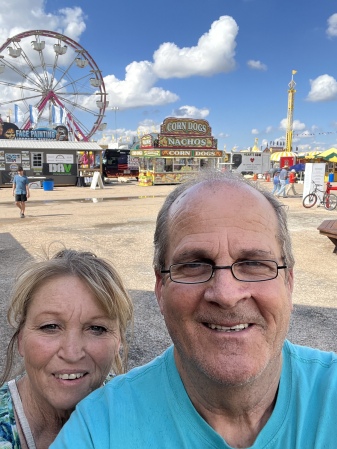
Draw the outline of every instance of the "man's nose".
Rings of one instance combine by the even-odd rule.
[[[207,286],[204,295],[205,300],[216,303],[220,306],[226,308],[233,308],[240,300],[249,298],[250,295],[244,282],[238,281],[233,275],[231,269],[226,267],[224,268],[215,270],[213,276],[205,285]]]

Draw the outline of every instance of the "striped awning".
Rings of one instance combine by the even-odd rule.
[[[330,162],[337,162],[337,149],[335,148],[331,148],[321,153],[316,157],[322,158]]]
[[[282,151],[278,151],[280,152],[276,152],[272,153],[270,160],[273,161],[280,161],[280,158],[283,157],[292,157],[297,156],[297,154],[292,152]]]
[[[322,153],[319,151],[313,151],[311,152],[310,152],[305,155],[305,159],[314,159]]]

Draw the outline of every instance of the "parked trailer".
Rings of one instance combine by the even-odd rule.
[[[256,174],[263,174],[268,173],[271,167],[270,154],[268,153],[246,152],[248,153],[231,153],[231,170],[234,172],[240,173],[244,175],[247,174],[251,175]]]
[[[108,149],[103,151],[102,156],[102,173],[103,179],[127,178],[134,178],[138,180],[139,174],[139,168],[138,159],[131,157],[129,149]]]

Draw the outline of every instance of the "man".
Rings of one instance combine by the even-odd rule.
[[[276,194],[277,197],[283,196],[283,198],[287,198],[285,190],[286,188],[286,181],[288,177],[288,170],[289,168],[286,164],[281,170],[279,177],[280,183],[280,188],[278,192]]]
[[[20,166],[17,171],[18,174],[14,176],[13,183],[13,196],[15,196],[16,205],[20,210],[20,217],[23,218],[25,217],[25,203],[30,195],[28,178],[23,174],[23,168]]]
[[[286,340],[292,306],[292,295],[294,280],[294,263],[285,210],[272,194],[226,171],[222,173],[199,173],[198,177],[179,186],[167,197],[157,219],[154,261],[157,299],[174,345],[148,364],[116,378],[81,402],[50,449],[115,449],[190,448],[197,449],[226,448],[311,449],[336,448],[337,434],[335,403],[337,384],[337,355],[294,345]]]

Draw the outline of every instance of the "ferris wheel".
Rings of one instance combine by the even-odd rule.
[[[86,50],[76,42],[64,35],[55,32],[43,30],[31,30],[17,35],[8,39],[0,48],[0,113],[12,121],[15,111],[20,113],[19,128],[26,130],[34,128],[51,127],[62,124],[66,125],[73,140],[81,140],[88,141],[96,131],[102,131],[107,125],[103,122],[105,111],[108,105],[104,82],[101,72],[94,60]]]

